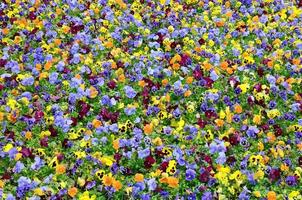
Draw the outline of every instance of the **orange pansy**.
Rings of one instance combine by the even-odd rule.
[[[142,182],[144,180],[144,176],[145,175],[139,173],[135,174],[134,180],[137,182]]]
[[[78,191],[76,187],[71,187],[73,188],[68,189],[68,195],[72,197],[72,198],[75,197]]]
[[[65,173],[66,169],[65,165],[60,164],[56,166],[56,172],[57,174],[61,174]]]
[[[105,175],[103,178],[103,184],[106,186],[111,186],[113,181],[113,178],[111,176]]]
[[[113,148],[116,150],[120,149],[119,148],[119,139],[117,139],[113,141]]]
[[[117,180],[113,180],[112,185],[115,190],[118,191],[122,188],[122,186],[121,182]]]
[[[153,125],[151,124],[146,124],[144,127],[144,133],[147,134],[151,134],[153,130]]]
[[[276,194],[274,191],[269,191],[267,195],[267,199],[270,200],[276,200],[277,199]]]

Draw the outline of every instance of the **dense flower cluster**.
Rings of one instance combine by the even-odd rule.
[[[205,199],[302,199],[301,187],[302,183],[302,75],[302,10],[295,1],[275,0],[64,0],[3,0],[0,4],[0,132],[0,198],[9,200],[20,199],[78,199],[82,200],[107,199]]]

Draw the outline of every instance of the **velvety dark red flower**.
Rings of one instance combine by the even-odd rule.
[[[85,115],[86,117],[86,115],[89,111],[91,107],[90,105],[84,102],[79,102],[80,106],[79,119],[82,119]]]
[[[60,153],[56,155],[57,158],[60,163],[64,158],[64,154],[62,153]]]
[[[6,65],[7,61],[8,60],[2,59],[0,59],[0,67],[4,67]]]
[[[109,117],[112,123],[116,123],[118,121],[119,113],[120,112],[113,112],[115,113],[111,113],[110,112]]]
[[[203,186],[199,186],[198,189],[200,192],[203,192],[207,190],[207,187],[202,185]]]
[[[170,46],[173,50],[177,45],[177,43],[175,41],[171,43]]]
[[[262,130],[264,131],[268,131],[269,129],[269,125],[267,124],[263,124],[261,127]]]
[[[209,119],[213,117],[213,118],[217,118],[217,116],[216,112],[211,110],[207,110],[206,112],[205,110],[205,116]]]
[[[115,159],[117,163],[121,160],[122,156],[123,155],[119,153],[115,153],[114,155],[114,159]]]
[[[54,125],[50,125],[48,129],[50,132],[52,137],[56,137],[58,134],[57,130],[52,126]]]
[[[15,140],[15,133],[12,131],[10,131],[6,130],[5,132],[5,136],[9,139]]]
[[[214,82],[211,78],[207,77],[202,78],[205,80],[205,87],[208,88],[212,88],[212,86]]]
[[[257,92],[261,92],[262,90],[261,86],[263,86],[259,83],[258,83],[254,86],[254,90],[255,88]]]
[[[208,171],[206,169],[204,172],[200,174],[199,179],[201,182],[206,183],[207,183],[209,179],[209,175],[210,175]]]
[[[156,157],[162,158],[165,154],[160,150],[156,150],[155,153]]]
[[[89,46],[86,45],[81,48],[84,50],[83,54],[88,54],[91,50]]]
[[[142,92],[142,96],[146,97],[149,96],[149,89],[146,87],[145,86]]]
[[[102,108],[100,112],[101,117],[106,121],[109,121],[110,119],[110,115],[109,111],[105,108]]]
[[[65,67],[64,66],[63,73],[65,73],[66,74],[71,72],[71,70],[69,68]]]
[[[203,76],[203,72],[201,71],[199,67],[196,67],[193,72],[193,76],[196,80],[200,80]]]
[[[267,65],[269,61],[270,61],[272,60],[265,58],[267,59],[263,59],[262,62],[262,64]]]
[[[301,155],[298,159],[298,162],[301,167],[302,165],[302,157]]]
[[[11,173],[7,172],[5,172],[2,176],[3,181],[4,180],[8,180],[11,179]]]
[[[70,31],[72,34],[76,34],[80,31],[84,29],[84,25],[73,25],[70,27]]]
[[[37,112],[36,110],[34,117],[36,121],[40,121],[44,116],[44,112],[40,110],[38,110]]]
[[[64,139],[62,142],[62,147],[67,148],[68,148],[68,139]]]
[[[247,99],[247,101],[249,105],[253,105],[255,101],[255,100],[253,96],[249,96]]]
[[[158,36],[157,42],[162,45],[163,43],[164,38],[164,34],[160,33],[155,34]]]
[[[150,155],[146,157],[144,163],[145,168],[150,169],[155,162],[155,159]]]
[[[159,168],[161,170],[164,172],[166,172],[166,170],[169,164],[167,161],[163,161],[165,162],[162,162]]]
[[[236,162],[236,158],[235,157],[231,155],[232,156],[227,157],[227,158],[226,162],[230,165],[232,165]]]
[[[159,193],[163,190],[161,187],[156,187],[154,191],[154,192]]]
[[[36,15],[35,12],[30,12],[28,16],[29,19],[31,20],[35,20],[36,19]]]
[[[223,141],[228,142],[229,140],[230,139],[226,136],[225,135],[222,139]]]
[[[200,118],[199,118],[197,122],[197,124],[198,124],[200,128],[204,128],[206,126],[207,122],[204,120]]]
[[[71,126],[76,126],[78,122],[77,118],[73,117],[71,117],[72,122]]]
[[[201,45],[205,44],[205,40],[202,38],[201,37],[198,41],[199,44]]]
[[[113,80],[109,81],[107,84],[108,88],[113,89],[116,87],[116,82]]]
[[[276,124],[276,125],[273,126],[274,130],[274,132],[277,137],[282,135],[283,131],[281,127],[280,126]]]
[[[209,155],[205,155],[203,158],[203,160],[210,164],[212,164],[212,159]]]
[[[191,64],[191,60],[190,56],[186,54],[182,54],[181,57],[180,65],[182,66],[186,66],[190,64]]]
[[[237,145],[239,142],[239,138],[237,134],[234,134],[229,137],[229,141],[231,145]]]
[[[132,170],[128,167],[127,167],[123,170],[122,174],[125,175],[129,175],[133,174]]]
[[[42,137],[44,138],[40,139],[40,145],[43,147],[48,147],[48,137]]]
[[[15,17],[11,17],[9,20],[11,23],[12,24],[18,19]]]
[[[20,149],[20,153],[21,153],[23,157],[32,157],[33,155],[31,149],[30,149],[26,147],[22,147],[21,151]]]
[[[149,89],[153,87],[154,85],[154,83],[151,79],[147,78],[144,77],[143,80],[146,84],[146,85]]]
[[[143,98],[143,104],[145,108],[147,108],[149,103],[149,98]]]
[[[281,128],[277,128],[276,130],[275,128],[275,134],[277,137],[282,135],[283,131]]]
[[[214,176],[215,174],[215,172],[213,172],[213,167],[211,164],[209,167],[208,165],[205,169],[207,170],[205,171],[208,171],[211,176]]]
[[[255,103],[258,105],[262,106],[264,109],[266,106],[265,102],[262,98],[261,100],[257,101],[259,100],[255,100]]]
[[[270,174],[269,172],[269,177],[271,181],[278,181],[276,180],[280,179],[281,173],[279,169],[271,169]]]

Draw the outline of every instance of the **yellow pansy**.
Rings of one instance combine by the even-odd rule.
[[[241,184],[243,179],[244,179],[244,174],[243,174],[238,170],[235,171],[235,172],[230,175],[230,180],[236,180],[237,183]]]
[[[77,151],[73,153],[76,155],[77,159],[80,159],[86,157],[86,153],[83,151]]]
[[[166,155],[164,156],[168,157],[172,156],[172,150],[170,148],[166,147],[165,146],[162,150],[162,152]]]
[[[40,134],[41,139],[42,138],[46,136],[50,136],[51,134],[51,132],[47,130],[48,131],[42,131]]]
[[[22,157],[22,153],[17,153],[15,156],[15,160],[17,161],[21,159]]]
[[[17,103],[18,102],[14,99],[10,98],[7,100],[7,105],[13,110],[15,110]]]
[[[267,116],[271,119],[272,119],[281,115],[279,110],[277,109],[274,109],[267,111]]]
[[[115,160],[113,160],[115,159],[110,156],[102,156],[100,159],[101,162],[106,165],[110,167],[112,166]]]
[[[187,110],[189,113],[193,113],[195,110],[195,104],[191,102],[189,102],[187,106]]]
[[[219,113],[219,117],[220,119],[224,119],[226,115],[224,111],[222,109]]]
[[[86,140],[83,138],[80,143],[80,147],[90,147],[91,145],[91,141],[90,140]]]
[[[264,175],[264,172],[262,170],[258,170],[254,175],[254,179],[258,180],[259,178],[259,180],[263,179]]]
[[[173,174],[176,172],[176,161],[174,160],[170,160],[168,164],[167,171],[168,173]]]
[[[12,150],[13,146],[11,143],[8,144],[3,147],[3,152],[9,152],[11,148]]]
[[[105,176],[105,171],[103,170],[98,170],[95,174],[98,178],[98,179],[102,181],[104,174]]]
[[[228,175],[228,174],[224,172],[219,171],[219,172],[214,175],[215,178],[219,180],[218,181],[222,183],[222,184],[227,186],[228,184],[229,186]]]
[[[260,191],[254,191],[253,194],[255,197],[260,198],[261,196],[261,195]]]
[[[288,200],[301,199],[302,197],[299,191],[292,191],[289,195],[288,197],[290,199]]]
[[[150,173],[151,177],[157,177],[161,175],[161,171],[162,170],[158,169],[154,172],[152,172]]]
[[[249,88],[249,84],[247,83],[243,83],[245,84],[241,84],[237,86],[241,89],[243,95],[244,94],[245,94]]]
[[[89,191],[85,191],[84,193],[79,196],[79,200],[95,200],[96,199],[96,195],[94,195],[90,196]]]
[[[152,142],[157,146],[161,146],[163,143],[160,137],[156,137],[155,140],[154,138]]]
[[[84,179],[80,177],[78,177],[77,182],[78,185],[82,187],[83,186],[85,185],[85,179]]]
[[[49,162],[48,166],[51,167],[55,168],[59,163],[58,158],[57,160],[57,156],[53,156],[55,157]]]
[[[226,115],[226,119],[228,123],[231,123],[232,121],[233,115],[230,110],[230,108],[228,105],[226,108],[226,113],[225,111]]]
[[[34,194],[38,195],[39,196],[43,196],[44,194],[43,190],[41,188],[37,188],[35,189],[34,190]]]

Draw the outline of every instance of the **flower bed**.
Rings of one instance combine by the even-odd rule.
[[[301,85],[302,61],[302,11],[300,2],[285,2],[281,0],[206,0],[202,1],[192,0],[107,0],[90,1],[78,0],[5,0],[0,3],[1,38],[0,65],[0,198],[11,200],[16,199],[78,199],[82,200],[105,199],[206,199],[302,199],[301,189],[302,163],[302,89]]]

